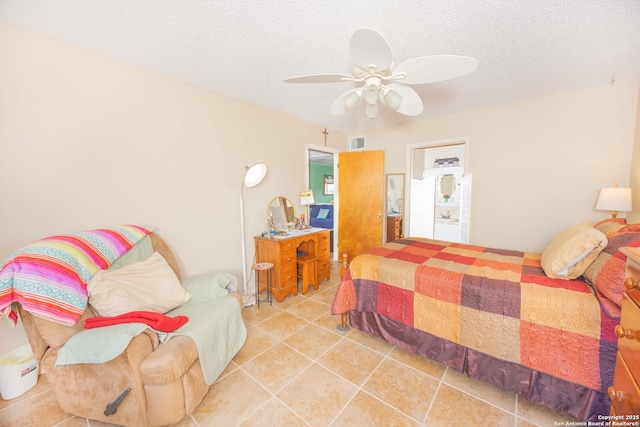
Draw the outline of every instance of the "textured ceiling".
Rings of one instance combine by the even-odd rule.
[[[606,84],[613,79],[640,79],[640,0],[526,0],[448,1],[419,0],[407,1],[372,0],[360,2],[339,0],[313,1],[255,0],[251,2],[223,0],[0,0],[0,20],[45,35],[275,110],[351,134],[376,126],[386,126],[413,120],[381,106],[376,121],[367,120],[363,105],[341,116],[330,116],[329,110],[334,98],[354,87],[352,83],[316,84],[286,84],[284,78],[315,73],[351,73],[352,62],[349,51],[349,39],[356,28],[363,27],[378,30],[390,43],[396,64],[417,56],[440,54],[471,55],[479,60],[479,68],[473,73],[450,81],[414,86],[425,103],[424,117],[439,115],[594,85]]]

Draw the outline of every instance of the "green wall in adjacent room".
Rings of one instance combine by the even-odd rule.
[[[311,163],[309,166],[309,175],[310,188],[313,192],[315,203],[327,203],[332,202],[334,198],[333,195],[324,195],[324,175],[329,175],[333,176],[334,173],[333,166],[321,165]]]

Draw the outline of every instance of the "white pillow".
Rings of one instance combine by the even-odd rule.
[[[164,313],[188,301],[192,297],[182,286],[174,272],[163,257],[155,251],[147,260],[131,264],[116,270],[100,270],[92,279],[88,285],[89,302],[98,312],[102,316],[112,317],[133,311],[148,311]]]

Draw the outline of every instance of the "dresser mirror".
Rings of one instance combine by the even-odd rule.
[[[397,215],[403,213],[404,180],[404,174],[387,174],[386,177],[387,215]]]
[[[291,201],[285,197],[281,196],[277,196],[270,201],[267,214],[269,224],[275,231],[285,232],[292,228],[293,228],[295,215],[294,207]]]

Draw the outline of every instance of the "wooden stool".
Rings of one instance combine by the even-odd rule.
[[[307,256],[297,257],[297,275],[299,279],[302,279],[302,293],[305,294],[308,290],[310,284],[317,290],[319,286],[317,275],[317,258]]]
[[[255,284],[256,302],[259,309],[260,305],[260,302],[267,302],[272,306],[272,284],[271,271],[274,266],[274,263],[258,263],[251,266],[255,271]],[[260,299],[260,273],[263,272],[266,274],[266,290],[267,294],[265,299]]]

